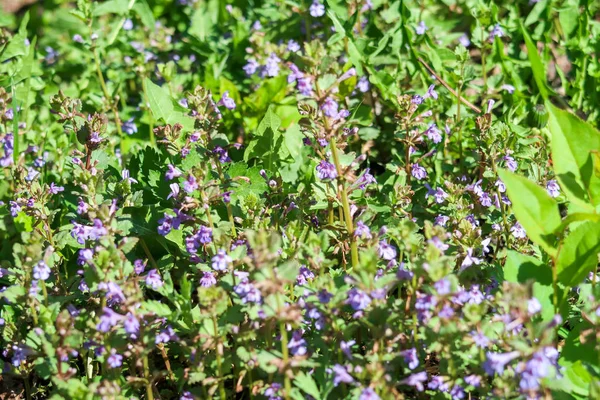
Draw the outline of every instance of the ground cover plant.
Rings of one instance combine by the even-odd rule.
[[[2,398],[47,399],[499,399],[600,398],[600,289],[597,276],[600,247],[600,61],[600,3],[586,0],[490,1],[474,0],[296,0],[111,0],[103,2],[48,0],[0,14],[0,360]]]

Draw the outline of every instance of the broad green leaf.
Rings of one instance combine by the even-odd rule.
[[[551,266],[546,265],[541,261],[531,256],[525,255],[510,249],[507,254],[506,262],[503,269],[504,275],[504,279],[509,282],[518,283],[526,283],[533,280],[533,295],[540,303],[542,307],[541,314],[543,320],[548,321],[554,317],[552,274]]]
[[[146,28],[150,29],[154,29],[155,23],[155,19],[153,13],[146,0],[137,0],[133,7],[133,11],[140,17],[142,23]]]
[[[9,43],[5,46],[0,55],[0,63],[15,57],[24,55],[27,53],[26,48],[27,31],[27,27],[29,20],[29,11],[25,13],[19,28],[18,33],[13,36]]]
[[[166,89],[153,83],[150,79],[146,78],[144,81],[145,88],[152,113],[157,119],[161,119],[165,122],[170,124],[181,123],[185,129],[192,130],[194,126],[194,120],[190,117],[186,115],[184,111],[180,110],[180,106],[176,104],[174,100]]]
[[[548,124],[551,134],[552,155],[555,174],[569,198],[573,201],[583,206],[588,205],[589,210],[593,211],[594,207],[600,204],[600,176],[598,172],[596,156],[600,150],[600,132],[591,125],[573,114],[559,109],[547,102],[546,106],[550,113],[549,124]]]
[[[558,278],[560,282],[568,286],[575,286],[582,282],[587,276],[598,264],[598,254],[600,251],[600,223],[590,221],[584,223],[567,235],[562,244],[557,261],[557,268]]]
[[[244,154],[244,160],[247,161],[252,158],[256,157],[261,158],[266,169],[273,171],[274,162],[280,158],[279,153],[284,146],[283,139],[283,135],[278,131],[281,124],[281,120],[274,110],[274,106],[270,106],[267,111],[264,117],[261,121],[254,137],[250,142]]]
[[[219,2],[212,0],[207,2],[202,2],[199,8],[194,13],[191,18],[191,25],[189,29],[189,34],[201,41],[206,41],[213,31],[218,22],[219,6]]]
[[[551,93],[547,85],[546,70],[543,62],[538,52],[536,44],[534,43],[526,29],[521,22],[521,29],[527,49],[528,56],[531,66],[535,82],[542,97],[543,97],[546,101]]]
[[[513,212],[531,240],[535,243],[543,247],[550,255],[554,255],[556,252],[554,236],[554,232],[561,223],[561,219],[557,203],[543,188],[526,178],[515,174],[507,170],[500,170],[499,175],[506,187],[509,198],[511,200]]]

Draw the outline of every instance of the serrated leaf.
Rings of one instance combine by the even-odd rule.
[[[308,375],[303,372],[298,372],[294,380],[294,384],[303,391],[314,398],[315,400],[319,400],[321,397],[320,392],[317,385],[312,376]]]

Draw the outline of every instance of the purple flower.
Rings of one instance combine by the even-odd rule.
[[[229,266],[232,262],[232,258],[227,254],[225,250],[221,249],[217,253],[212,259],[212,268],[217,271],[223,271],[227,270]]]
[[[537,298],[536,299],[535,297],[528,300],[527,305],[528,315],[532,316],[538,313],[542,310],[542,306]]]
[[[322,160],[316,168],[316,174],[319,179],[324,180],[332,180],[337,178],[338,174],[335,165],[325,160]]]
[[[146,285],[154,289],[157,289],[163,286],[164,284],[161,277],[156,269],[151,269],[148,273],[145,279],[145,281]]]
[[[178,183],[171,183],[170,186],[171,191],[169,195],[167,196],[167,200],[171,199],[169,198],[174,198],[176,199],[179,195],[180,191],[180,187]]]
[[[195,177],[194,176],[190,174],[184,182],[183,185],[184,191],[189,194],[193,193],[199,187]]]
[[[325,9],[324,5],[319,2],[319,0],[314,0],[309,9],[309,12],[312,17],[317,18],[323,16],[325,13]]]
[[[468,248],[464,259],[461,265],[461,271],[475,264],[475,265],[479,265],[482,261],[482,260],[472,255],[473,251],[473,249],[472,248]]]
[[[496,24],[492,29],[489,36],[489,41],[492,42],[493,42],[496,37],[500,37],[500,38],[504,36],[504,32],[500,24]]]
[[[15,201],[11,201],[9,202],[10,206],[10,210],[11,216],[16,217],[21,210],[21,206],[16,202]]]
[[[46,281],[50,276],[51,271],[47,264],[42,260],[43,261],[40,261],[34,266],[33,271],[33,278],[37,280],[39,280]]]
[[[516,222],[510,229],[510,230],[515,238],[520,239],[526,238],[526,232],[519,222]]]
[[[423,372],[416,373],[409,376],[405,379],[400,382],[401,383],[406,385],[416,387],[417,391],[421,392],[425,389],[423,384],[427,381],[427,374],[425,371],[421,371]]]
[[[515,90],[515,87],[512,85],[508,84],[504,84],[499,88],[506,91],[510,94],[513,94]]]
[[[204,273],[203,271],[203,276],[200,280],[200,286],[205,287],[210,287],[215,286],[217,282],[215,277],[213,273],[209,271],[205,271]]]
[[[312,81],[310,77],[306,77],[299,78],[297,81],[297,88],[300,94],[304,95],[305,96],[311,96],[313,92],[312,89]]]
[[[365,239],[371,239],[372,235],[370,230],[368,226],[361,221],[358,221],[357,224],[354,234],[355,237],[359,237]]]
[[[426,136],[436,144],[440,143],[442,141],[442,137],[441,132],[437,127],[436,123],[431,123],[428,127],[426,131],[424,132]]]
[[[243,69],[248,76],[254,75],[260,66],[255,58],[250,58],[247,63],[243,68]]]
[[[460,400],[465,398],[465,393],[464,389],[460,386],[458,385],[454,385],[450,391],[450,395],[451,395],[453,400]]]
[[[164,217],[158,221],[159,225],[158,229],[158,233],[163,236],[165,236],[173,229],[178,229],[180,225],[181,221],[179,218],[170,215],[164,212]]]
[[[339,107],[337,103],[333,98],[329,97],[327,97],[323,103],[321,107],[322,110],[325,116],[333,118],[337,118],[338,116],[338,109]]]
[[[410,348],[412,349],[405,350],[400,352],[400,353],[404,358],[405,363],[407,364],[409,369],[414,370],[419,364],[419,360],[417,354],[416,348]]]
[[[335,364],[332,368],[332,370],[334,374],[334,378],[333,383],[335,388],[336,387],[341,383],[343,383],[350,384],[354,382],[354,378],[348,373],[348,369],[345,367],[339,364]]]
[[[558,197],[560,194],[560,188],[556,180],[549,180],[546,185],[546,189],[550,196],[554,198]]]
[[[100,320],[96,327],[98,331],[105,333],[109,331],[113,327],[119,324],[119,322],[123,319],[122,315],[118,314],[108,307],[103,307],[103,313],[100,318]]]
[[[463,34],[459,39],[459,43],[465,47],[469,47],[471,43],[471,42],[468,35],[467,34]]]
[[[155,339],[155,344],[163,343],[167,343],[172,340],[177,338],[177,336],[171,326],[169,325],[158,334]]]
[[[55,185],[55,184],[53,181],[48,189],[48,192],[51,194],[57,194],[64,191],[64,187]]]
[[[472,331],[471,336],[476,346],[483,349],[488,347],[490,343],[490,341],[483,333],[477,332],[473,332]]]
[[[306,341],[302,337],[302,333],[299,331],[294,331],[290,340],[288,344],[288,349],[290,350],[290,354],[294,356],[304,356],[307,352]]]
[[[287,50],[294,53],[299,51],[301,48],[298,42],[297,42],[292,39],[291,39],[288,41]]]
[[[417,163],[413,163],[411,167],[411,174],[415,179],[420,180],[427,178],[428,175],[425,169]]]
[[[380,400],[380,398],[372,388],[365,388],[361,393],[359,397],[359,400]]]
[[[512,156],[508,155],[507,155],[502,158],[506,161],[506,166],[510,171],[514,172],[517,170],[518,166],[517,162],[516,162]]]
[[[140,327],[140,324],[138,320],[133,313],[130,312],[125,316],[124,325],[125,332],[133,336],[137,335],[138,332]]]
[[[297,284],[301,286],[306,284],[308,281],[312,281],[315,277],[314,273],[309,269],[305,266],[304,265],[300,267],[299,272],[297,276]]]
[[[182,395],[179,400],[195,400],[195,399],[191,392],[187,391],[186,391],[182,393]]]
[[[363,93],[366,93],[370,88],[370,83],[367,77],[365,76],[363,76],[359,78],[357,85],[358,90]]]
[[[121,366],[122,364],[123,357],[119,354],[117,354],[115,349],[113,348],[110,355],[107,359],[107,364],[108,364],[110,368],[117,368]]]
[[[428,29],[424,21],[421,21],[417,26],[415,29],[415,32],[419,35],[424,35],[425,33]]]
[[[353,358],[351,350],[351,347],[356,344],[356,340],[351,340],[347,342],[343,341],[340,342],[340,348],[349,360],[352,360]]]
[[[275,77],[279,75],[279,73],[280,69],[279,64],[281,60],[275,53],[271,53],[269,57],[267,58],[265,66],[265,70],[264,70],[267,76],[271,77]]]
[[[465,383],[474,387],[479,387],[481,384],[481,377],[476,375],[469,375],[464,378]]]
[[[353,288],[348,291],[346,302],[348,304],[356,311],[361,311],[365,309],[371,302],[371,298],[364,292],[357,288]]]
[[[229,96],[229,91],[224,91],[221,98],[218,103],[218,105],[222,105],[226,108],[230,110],[234,110],[236,108],[236,104],[234,100],[230,97]]]
[[[434,86],[433,84],[429,86],[427,92],[423,97],[425,99],[430,97],[436,100],[438,99],[438,95],[435,89],[435,84]]]
[[[181,176],[182,174],[181,170],[180,170],[172,165],[173,164],[168,164],[167,167],[168,168],[166,173],[165,174],[165,179],[168,181],[173,180],[173,179]]]
[[[229,156],[227,151],[221,147],[217,146],[213,149],[212,153],[218,156],[219,158],[219,162],[222,164],[226,163],[231,161],[231,158]]]
[[[81,199],[78,200],[77,212],[80,216],[88,211],[88,205]]]
[[[85,249],[81,249],[78,251],[78,255],[77,264],[81,266],[82,266],[91,262],[93,258],[94,253],[92,249],[87,249],[83,248]]]
[[[390,244],[386,241],[385,240],[381,240],[378,245],[378,254],[380,258],[390,261],[395,259],[397,255],[397,251],[396,247]]]
[[[106,291],[106,296],[109,305],[117,304],[125,301],[125,297],[120,287],[117,283],[110,281],[108,282],[102,282],[98,285],[98,289],[101,290]]]
[[[134,118],[130,118],[130,119],[122,123],[121,127],[122,131],[129,135],[133,135],[133,134],[138,132],[138,129],[134,121]]]
[[[276,382],[274,382],[265,390],[264,395],[267,399],[268,400],[281,400],[280,391],[282,387],[282,385]]]
[[[247,277],[244,277],[234,288],[234,292],[239,295],[243,304],[249,303],[260,303],[262,299],[262,296],[259,290],[251,283],[249,281]]]
[[[496,353],[488,352],[486,355],[486,360],[483,365],[484,370],[488,375],[492,376],[495,374],[501,375],[504,371],[506,365],[516,358],[521,354],[517,351],[514,351],[509,353]]]

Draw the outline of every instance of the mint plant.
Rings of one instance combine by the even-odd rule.
[[[51,0],[0,15],[0,394],[24,399],[338,399],[597,398],[600,388],[598,255],[600,251],[600,134],[598,130],[598,5],[587,1],[484,2],[479,0],[417,1],[372,0],[252,1],[124,0],[61,2]]]

